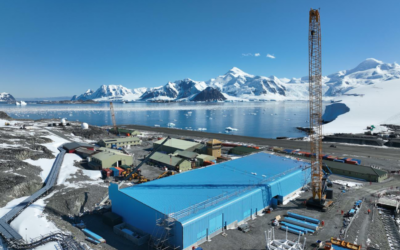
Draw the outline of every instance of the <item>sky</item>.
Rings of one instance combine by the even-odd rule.
[[[289,0],[284,1],[266,0],[150,0],[143,1],[123,0],[73,0],[65,1],[43,0],[0,1],[0,92],[8,92],[18,98],[69,96],[83,93],[89,88],[96,89],[103,84],[119,84],[129,88],[161,86],[168,82],[186,78],[202,81],[224,74],[233,67],[237,67],[250,74],[291,78],[308,75],[308,17],[310,8],[320,8],[322,36],[322,65],[323,75],[354,67],[367,58],[374,58],[389,63],[400,62],[400,19],[398,15],[400,0],[307,1]]]

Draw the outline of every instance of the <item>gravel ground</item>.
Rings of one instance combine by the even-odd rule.
[[[383,183],[365,183],[364,188],[351,190],[345,193],[340,192],[338,185],[334,185],[334,196],[335,204],[328,212],[324,213],[304,207],[303,202],[311,196],[310,192],[305,192],[297,199],[269,213],[248,222],[252,230],[247,235],[237,230],[228,230],[226,236],[219,235],[201,245],[205,249],[265,249],[265,239],[264,232],[271,228],[271,221],[277,215],[284,215],[289,210],[326,221],[326,225],[317,233],[307,236],[307,249],[314,249],[312,245],[317,240],[325,240],[338,236],[342,223],[341,210],[347,211],[351,209],[355,201],[362,198],[371,199],[371,194],[391,186],[398,186],[400,182],[400,176],[392,176],[389,180]],[[62,230],[72,232],[78,241],[84,241],[85,237],[81,231],[71,225],[83,220],[90,229],[106,238],[107,244],[96,246],[86,242],[92,249],[148,249],[147,245],[142,247],[134,247],[128,240],[114,234],[111,227],[105,225],[102,221],[101,215],[92,213],[94,207],[104,196],[107,192],[107,183],[94,183],[79,170],[66,181],[80,186],[74,188],[70,186],[59,185],[52,191],[56,193],[49,197],[45,211],[50,219]],[[54,158],[53,154],[40,144],[49,142],[47,138],[43,137],[47,132],[42,130],[38,133],[22,131],[18,129],[0,128],[0,145],[4,143],[15,146],[0,147],[0,191],[2,191],[0,206],[4,206],[8,201],[25,195],[29,195],[41,187],[42,181],[39,176],[40,168],[24,163],[24,159]],[[398,154],[399,150],[369,147],[342,145],[332,149],[325,145],[327,152],[362,159],[364,164],[379,166],[385,169],[400,169]],[[366,203],[350,228],[346,240],[365,245],[369,242],[370,246],[378,245],[383,249],[388,246],[382,222],[376,214],[373,222],[371,216],[364,213],[370,205]],[[196,138],[205,141],[209,138],[219,138],[213,134],[193,131],[185,131],[178,136],[176,130],[166,130],[145,132],[142,145],[127,150],[135,155],[135,165],[139,164],[143,157],[150,153],[153,142],[144,138],[170,135],[178,138],[182,136]],[[71,140],[80,139],[84,141],[90,141],[115,137],[104,130],[91,126],[87,132],[78,133],[78,123],[72,126],[63,128],[48,128],[58,135]],[[253,142],[262,146],[281,146],[289,148],[300,148],[307,149],[308,142],[274,140],[257,138],[222,135],[225,140],[241,142]],[[164,171],[156,167],[144,164],[142,168],[142,174],[151,181]],[[276,238],[283,238],[285,233],[280,230],[275,230]],[[352,180],[344,177],[332,176],[331,179]],[[290,240],[297,237],[289,234]],[[85,164],[78,164],[82,169]],[[47,121],[42,121],[45,126]]]

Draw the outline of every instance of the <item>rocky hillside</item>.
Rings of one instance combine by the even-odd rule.
[[[222,101],[226,100],[226,99],[222,93],[218,90],[211,87],[207,87],[207,88],[195,96],[192,100],[193,101],[200,101],[204,102],[209,101]]]

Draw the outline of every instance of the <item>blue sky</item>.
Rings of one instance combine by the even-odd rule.
[[[206,80],[225,73],[234,66],[252,74],[268,76],[273,75],[280,77],[300,77],[308,74],[307,37],[308,25],[308,12],[310,7],[321,8],[323,74],[327,75],[340,70],[353,68],[363,60],[371,57],[390,63],[400,60],[400,19],[398,15],[400,0],[311,1],[229,0],[148,0],[144,1],[122,0],[75,0],[65,1],[43,0],[21,0],[17,1],[0,1],[0,92],[8,92],[17,97],[46,97],[79,94],[89,88],[96,89],[102,84],[120,84],[129,88],[161,86],[167,82],[185,78],[197,80]],[[267,54],[275,55],[275,59],[266,57]],[[248,52],[254,56],[242,56]],[[255,53],[261,53],[256,58]]]

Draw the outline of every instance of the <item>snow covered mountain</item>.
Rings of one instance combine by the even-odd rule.
[[[176,82],[168,82],[166,85],[159,87],[149,89],[142,95],[140,99],[145,100],[158,100],[162,99],[166,100],[185,99],[189,100],[202,91],[207,88],[206,82],[200,82],[194,81],[188,78],[187,79],[175,81]]]
[[[236,67],[234,67],[225,74],[206,81],[195,81],[189,78],[168,83],[162,86],[153,88],[141,88],[130,90],[120,85],[104,85],[94,92],[90,90],[79,96],[74,96],[73,100],[90,100],[101,101],[118,100],[131,101],[140,100],[144,101],[165,100],[188,101],[195,101],[196,96],[208,87],[212,87],[214,90],[203,93],[201,99],[207,99],[207,93],[209,93],[215,96],[217,91],[226,98],[227,101],[238,101],[249,100],[253,101],[262,100],[308,100],[308,77],[296,78],[278,78],[274,76],[269,77],[252,75],[245,72]],[[330,100],[337,96],[347,95],[350,90],[356,90],[351,92],[351,95],[357,95],[356,88],[394,79],[400,79],[400,65],[395,63],[391,64],[385,63],[371,58],[365,60],[356,67],[350,70],[344,70],[327,76],[323,76],[322,80],[323,84],[323,92],[326,100]],[[213,100],[212,95],[208,100]]]
[[[367,85],[378,83],[382,81],[386,81],[396,79],[400,79],[400,66],[396,63],[390,64],[382,62],[372,58],[368,58],[353,69],[340,71],[334,74],[326,76],[329,80],[324,83],[329,87],[329,88],[325,94],[325,96],[336,96],[345,94],[349,91],[356,88]]]
[[[14,102],[16,101],[14,97],[11,94],[3,92],[4,93],[0,93],[0,102]]]
[[[214,79],[207,80],[207,85],[219,90],[224,93],[230,96],[248,98],[258,96],[271,97],[269,98],[284,97],[286,94],[286,88],[279,79],[273,76],[269,78],[267,77],[250,75],[235,67],[234,67],[225,74],[218,77]]]
[[[94,91],[90,89],[89,88],[86,92],[80,95],[79,96],[75,95],[72,97],[71,101],[74,101],[81,100],[81,101],[90,99],[90,97],[94,92]]]
[[[132,91],[128,89],[121,85],[103,85],[95,91],[89,89],[84,93],[78,96],[73,96],[72,101],[79,100],[85,100],[104,101],[108,101],[112,100],[119,101],[134,101],[140,98],[140,97],[148,88],[139,88]]]

